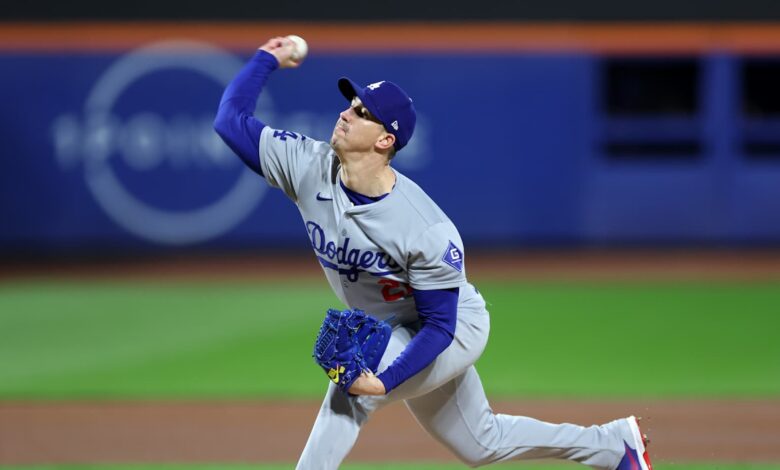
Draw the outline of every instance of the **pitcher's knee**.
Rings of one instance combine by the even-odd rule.
[[[455,453],[459,460],[471,468],[477,468],[495,462],[495,454],[485,449],[456,449]]]
[[[451,439],[447,440],[448,446],[451,450],[463,463],[472,468],[484,466],[501,460],[502,454],[498,449],[502,448],[501,441],[501,436],[504,435],[502,428],[502,424],[496,418],[496,414],[490,414],[482,423],[481,427],[478,429],[471,428],[465,436],[461,434],[458,439]]]

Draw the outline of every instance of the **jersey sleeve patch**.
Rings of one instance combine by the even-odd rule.
[[[463,257],[462,252],[451,240],[448,246],[443,255],[442,260],[447,264],[459,272],[461,272],[463,268]]]
[[[296,140],[300,137],[302,141],[306,141],[306,136],[302,134],[296,134],[296,133],[284,130],[274,130],[273,137],[282,141],[287,141],[288,137]]]

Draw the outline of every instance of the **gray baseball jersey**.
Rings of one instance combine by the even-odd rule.
[[[359,308],[381,319],[392,317],[403,325],[417,321],[417,312],[410,288],[420,290],[460,288],[459,305],[481,304],[481,299],[475,288],[466,282],[462,241],[454,225],[444,213],[418,185],[397,171],[395,187],[388,196],[372,204],[354,206],[341,188],[338,175],[339,161],[329,145],[298,134],[266,127],[260,137],[260,154],[263,173],[270,184],[283,190],[297,205],[302,216],[313,249],[333,290],[343,303],[353,308]]]

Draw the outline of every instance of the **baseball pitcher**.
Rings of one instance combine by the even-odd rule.
[[[644,440],[634,416],[591,427],[548,423],[525,417],[493,414],[474,365],[487,344],[490,321],[481,293],[467,281],[464,245],[454,224],[420,187],[391,166],[391,160],[411,140],[417,119],[413,101],[397,84],[382,80],[363,86],[343,77],[337,87],[348,103],[338,118],[328,142],[315,140],[292,130],[275,129],[253,115],[257,99],[269,75],[278,68],[296,68],[302,60],[294,54],[295,44],[288,38],[276,37],[263,44],[224,92],[215,122],[216,131],[244,163],[274,187],[281,189],[297,206],[315,254],[333,291],[349,309],[344,312],[329,311],[315,346],[315,358],[332,380],[297,466],[301,469],[337,469],[354,445],[361,427],[373,412],[392,402],[402,400],[423,428],[470,467],[511,460],[552,458],[573,460],[597,469],[652,470]]]

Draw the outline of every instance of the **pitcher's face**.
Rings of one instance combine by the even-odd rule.
[[[384,127],[366,108],[358,97],[353,97],[349,107],[340,113],[339,118],[334,128],[331,140],[331,145],[336,151],[357,152],[366,152],[372,150],[379,139],[387,133]]]

